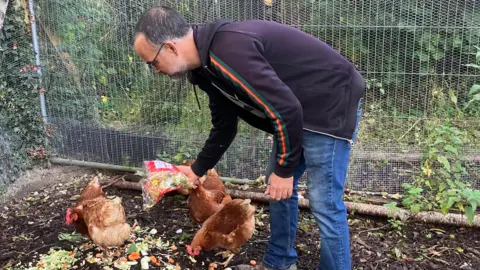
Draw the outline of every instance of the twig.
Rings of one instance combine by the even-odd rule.
[[[25,254],[24,252],[24,256],[25,256],[29,255],[38,250],[43,249],[41,248],[52,247],[56,245],[57,244],[51,244],[49,245],[41,246],[32,250],[29,252]],[[62,247],[57,247],[60,248]]]
[[[17,254],[21,253],[16,251],[13,251],[5,253],[4,254],[0,256],[0,262],[3,261],[5,261],[11,258],[16,254]]]
[[[385,228],[390,225],[388,224],[385,225],[380,227],[368,229],[367,230],[363,230],[355,234],[360,235],[362,233],[374,231],[380,230]]]
[[[431,260],[435,260],[434,261],[442,263],[449,266],[452,265],[444,260],[432,257],[427,257]]]
[[[116,176],[113,181],[103,186],[102,185],[102,189],[104,189],[116,183],[121,180],[124,180],[124,176],[125,178],[124,174],[123,176]]]
[[[354,241],[363,246],[369,250],[372,250],[372,247],[371,247],[362,240],[358,238],[354,239]]]
[[[477,250],[473,248],[467,247],[466,246],[465,250],[478,256],[479,258],[480,256],[480,251]]]
[[[424,120],[424,118],[422,118],[418,119],[404,134],[396,141],[398,142],[402,139],[422,120]]]

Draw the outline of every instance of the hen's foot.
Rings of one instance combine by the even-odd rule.
[[[215,256],[222,255],[223,259],[224,258],[228,257],[229,258],[225,261],[221,263],[220,262],[216,262],[216,263],[224,266],[224,267],[228,267],[227,266],[230,262],[234,256],[235,254],[227,250],[228,251],[219,252],[215,254]]]

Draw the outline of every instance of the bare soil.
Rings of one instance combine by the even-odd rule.
[[[1,212],[0,217],[0,269],[28,269],[27,265],[36,266],[42,254],[47,254],[49,250],[67,250],[76,260],[72,267],[64,265],[64,269],[104,269],[104,260],[99,249],[84,239],[76,241],[58,238],[63,233],[72,234],[74,227],[65,224],[65,209],[75,204],[76,196],[92,177],[93,171],[65,167],[51,170],[51,174],[44,174],[38,177],[37,182],[45,178],[53,179],[46,186],[39,183],[32,185],[0,205]],[[356,215],[349,213],[353,269],[480,269],[480,233],[479,229],[440,226],[424,224],[392,224],[387,219]],[[122,190],[109,186],[105,191],[109,195],[116,195],[122,198],[129,223],[145,230],[137,232],[134,241],[138,244],[144,239],[161,239],[161,244],[149,248],[146,255],[155,257],[162,261],[158,266],[150,262],[150,269],[207,269],[211,262],[225,261],[221,256],[215,256],[216,251],[204,252],[193,262],[186,252],[185,245],[189,243],[200,226],[193,224],[188,214],[185,196],[174,194],[167,195],[151,210],[147,212],[142,211],[142,200],[140,191]],[[299,217],[299,226],[296,243],[299,269],[314,269],[319,260],[319,246],[320,242],[317,225],[309,211],[301,209]],[[257,225],[254,237],[242,247],[241,252],[234,256],[229,266],[249,263],[253,260],[260,262],[267,245],[269,233],[268,204],[257,204]],[[132,243],[126,243],[125,247],[112,260],[119,262],[121,257],[128,258],[126,251]],[[132,265],[130,269],[141,269],[139,258],[136,265]],[[101,177],[103,183],[109,182],[110,176]],[[63,171],[63,174],[52,175],[66,169],[75,171]],[[153,228],[158,232],[153,235],[149,233]],[[63,269],[59,268],[35,268],[38,269]],[[217,269],[224,269],[218,265]],[[112,264],[110,269],[115,269]]]

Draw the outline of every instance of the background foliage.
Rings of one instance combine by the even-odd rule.
[[[32,158],[42,157],[45,137],[41,123],[39,104],[39,77],[36,71],[35,56],[33,49],[30,28],[30,21],[24,5],[23,1],[10,1],[2,30],[0,34],[0,124],[0,149],[2,159],[0,185],[11,183],[21,170],[31,165]]]

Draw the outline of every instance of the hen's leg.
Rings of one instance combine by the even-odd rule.
[[[216,263],[224,266],[224,267],[228,267],[227,266],[234,256],[235,254],[227,250],[228,251],[219,252],[216,254],[215,255],[215,256],[222,255],[224,259],[226,257],[228,257],[229,258],[225,261],[221,263],[220,262],[216,262]]]

